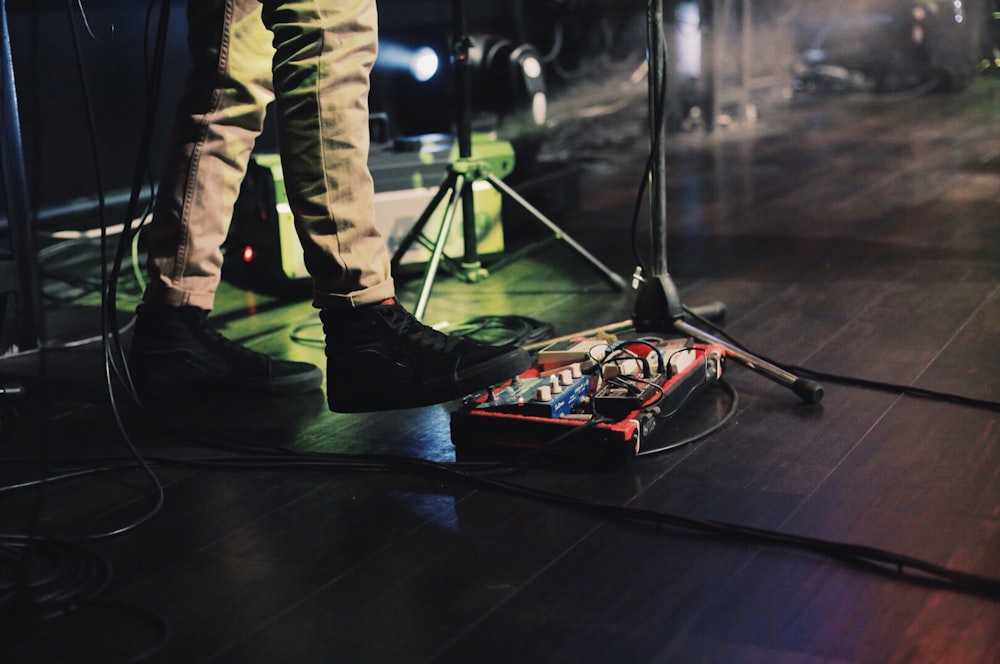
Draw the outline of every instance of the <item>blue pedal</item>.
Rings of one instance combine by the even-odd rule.
[[[537,417],[558,418],[569,414],[575,406],[588,397],[590,390],[590,376],[584,376],[570,380],[567,385],[560,382],[557,387],[553,382],[559,382],[558,376],[521,378],[500,390],[493,392],[487,400],[477,405],[474,409],[503,413]]]

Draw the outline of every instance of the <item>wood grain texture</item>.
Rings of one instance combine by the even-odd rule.
[[[470,662],[856,664],[946,662],[993,664],[1000,649],[1000,603],[876,574],[804,551],[627,522],[495,490],[464,477],[432,474],[401,464],[380,472],[342,467],[286,468],[277,462],[244,469],[156,468],[167,498],[159,515],[132,533],[88,544],[111,564],[114,575],[99,599],[117,609],[86,607],[67,618],[32,625],[8,643],[11,661],[73,661],[114,661],[156,644],[155,615],[170,625],[169,637],[144,661],[169,663]],[[668,263],[686,304],[726,303],[725,329],[753,351],[793,365],[995,401],[1000,400],[1000,118],[1000,80],[983,78],[963,93],[917,97],[902,103],[844,98],[774,109],[755,125],[673,137],[668,143]],[[524,469],[497,476],[506,481],[593,501],[878,547],[978,575],[1000,578],[1000,428],[997,411],[827,382],[823,404],[808,407],[787,389],[730,360],[726,377],[740,397],[730,425],[701,442],[606,470]],[[383,454],[450,462],[449,403],[417,410],[347,416],[328,412],[319,392],[304,398],[197,403],[159,413],[186,435],[130,409],[125,417],[141,451],[152,458],[208,456],[236,459],[277,446],[312,453]],[[564,244],[555,240],[469,284],[442,273],[435,284],[426,319],[454,326],[474,316],[516,314],[551,323],[558,335],[630,319],[633,293],[616,291]],[[52,401],[20,407],[28,423],[0,444],[4,484],[30,477],[44,467],[25,461],[46,450],[51,458],[124,456],[103,390],[100,347],[92,344],[50,354],[44,375],[36,358],[0,359],[4,376],[52,386]],[[0,495],[3,528],[70,535],[109,529],[148,510],[147,487],[138,474],[118,472]],[[579,159],[578,205],[558,223],[626,278],[634,267],[630,221],[644,155],[633,145],[630,152],[589,150]],[[321,331],[308,302],[280,300],[223,285],[213,320],[228,335],[264,352],[324,365]],[[715,423],[729,405],[722,391],[708,393],[678,417],[673,433],[696,431]],[[57,338],[98,317],[86,301],[50,312]],[[507,230],[510,251],[545,238],[547,233],[521,218]],[[418,286],[412,278],[399,280],[400,297],[412,305]],[[608,122],[644,121],[642,104]],[[648,228],[640,228],[637,247],[648,252]]]

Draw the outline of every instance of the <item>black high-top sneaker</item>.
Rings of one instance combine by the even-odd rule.
[[[327,374],[327,396],[330,409],[336,412],[365,412],[418,407],[456,399],[510,379],[529,368],[533,362],[528,352],[513,345],[493,346],[444,334],[421,323],[393,299],[384,303],[343,310],[323,310],[320,314],[326,336]]]
[[[140,397],[157,399],[185,398],[191,396],[272,396],[300,394],[319,389],[322,384],[322,370],[309,363],[279,360],[249,349],[226,338],[208,324],[208,311],[192,306],[174,307],[143,304],[138,307],[134,336],[129,353],[129,368]]]

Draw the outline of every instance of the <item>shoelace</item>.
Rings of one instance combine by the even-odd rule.
[[[381,315],[389,326],[414,343],[421,346],[427,347],[434,351],[449,353],[453,350],[460,340],[438,331],[421,323],[402,307],[387,307],[380,310]]]
[[[264,360],[269,360],[268,355],[253,350],[241,344],[226,337],[216,329],[206,323],[204,323],[198,326],[208,345],[216,348],[223,353],[241,356],[249,359]]]

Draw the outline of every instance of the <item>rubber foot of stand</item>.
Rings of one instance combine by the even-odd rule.
[[[470,283],[476,283],[489,277],[489,271],[478,264],[470,265],[462,264],[462,279]]]
[[[822,401],[824,394],[824,388],[818,382],[807,379],[798,378],[793,383],[791,387],[794,393],[802,399],[806,404],[817,404]]]

